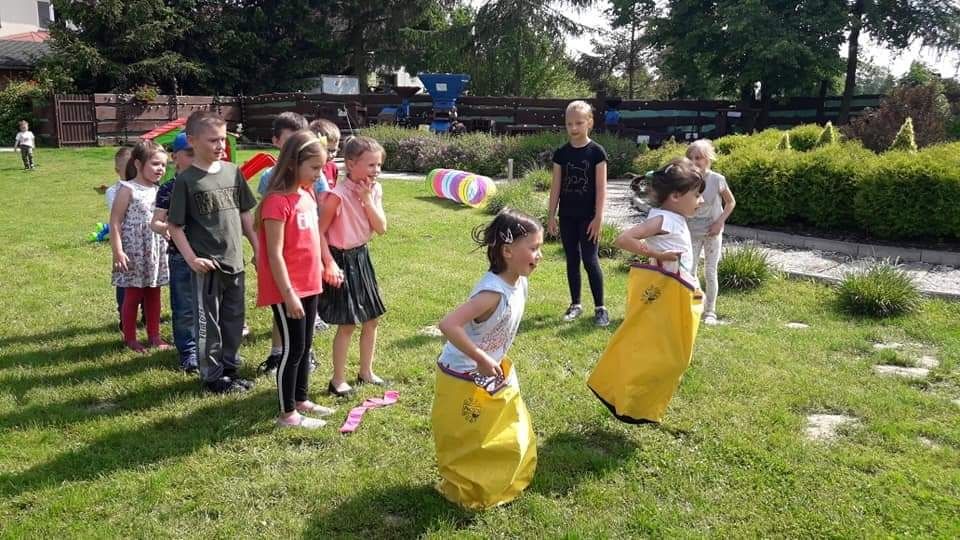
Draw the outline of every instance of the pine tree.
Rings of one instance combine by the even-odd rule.
[[[904,151],[914,153],[918,151],[914,131],[912,117],[907,117],[893,141],[890,147],[890,150],[897,151]]]

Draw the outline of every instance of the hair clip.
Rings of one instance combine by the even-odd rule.
[[[512,232],[508,227],[505,231],[501,231],[499,234],[504,244],[513,244],[514,238]]]
[[[673,164],[671,164],[669,165],[663,169],[663,174],[668,174],[671,169],[676,165]]]

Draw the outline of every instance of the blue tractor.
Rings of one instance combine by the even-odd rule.
[[[423,84],[433,100],[433,118],[429,129],[435,133],[454,133],[462,129],[463,124],[457,120],[456,102],[465,87],[470,80],[470,76],[465,74],[429,73],[419,73],[418,77]]]

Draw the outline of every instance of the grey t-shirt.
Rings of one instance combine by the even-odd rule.
[[[192,166],[178,175],[170,201],[168,221],[184,227],[184,232],[193,250],[198,257],[208,258],[217,262],[224,273],[231,274],[242,272],[244,268],[242,244],[243,234],[240,213],[252,210],[256,204],[254,196],[238,168],[230,162],[219,162],[220,168],[213,173]]]
[[[724,176],[711,170],[704,179],[705,187],[702,196],[704,201],[698,209],[695,215],[687,220],[690,231],[693,236],[704,236],[712,223],[723,213],[723,209],[721,193],[729,189]]]

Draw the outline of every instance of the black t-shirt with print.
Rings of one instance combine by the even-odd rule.
[[[576,217],[592,219],[595,215],[596,205],[596,166],[600,163],[606,162],[608,158],[605,149],[594,141],[590,141],[587,145],[577,148],[568,143],[556,150],[553,156],[553,162],[561,167],[561,177],[558,216],[563,217]]]

